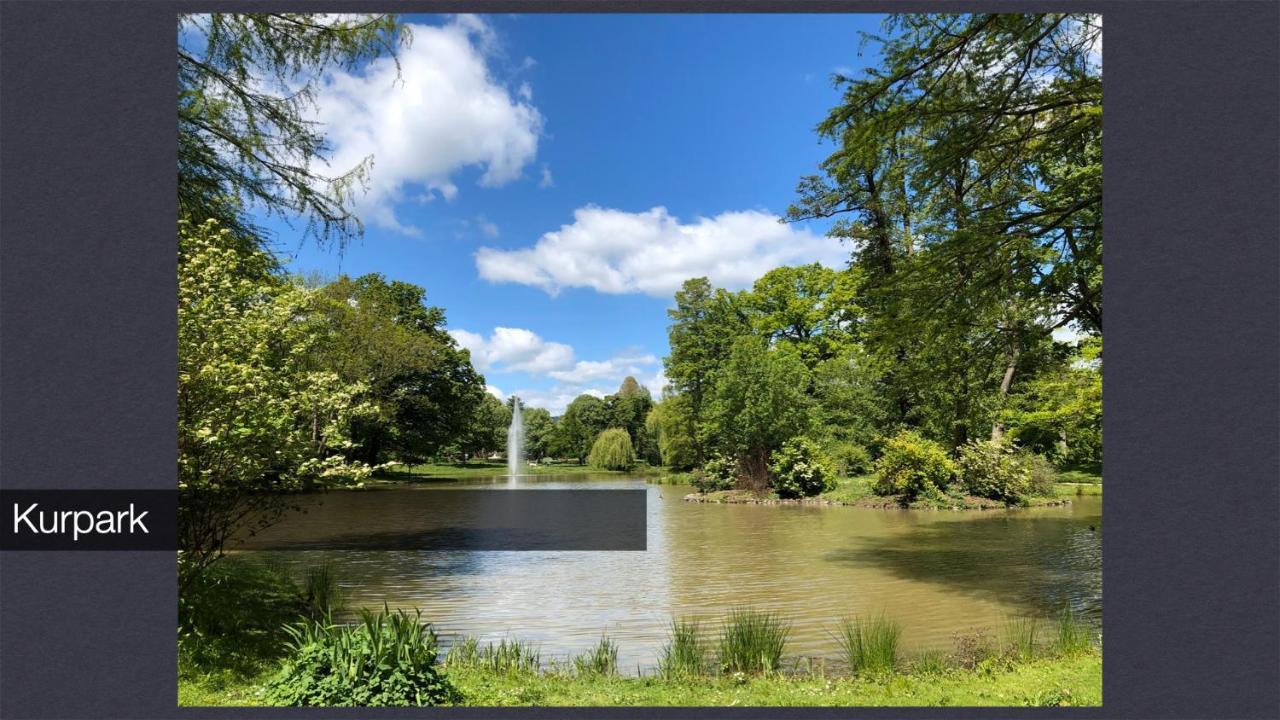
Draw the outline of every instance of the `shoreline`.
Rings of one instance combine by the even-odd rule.
[[[970,496],[963,498],[964,505],[943,505],[916,503],[904,505],[896,496],[866,498],[850,501],[816,497],[790,499],[757,495],[749,491],[727,490],[707,493],[690,493],[684,496],[683,501],[706,504],[744,504],[767,505],[835,506],[890,510],[926,510],[979,511],[1068,506],[1072,504],[1069,498],[1036,498],[1031,500],[1029,506],[1012,506],[992,500]]]

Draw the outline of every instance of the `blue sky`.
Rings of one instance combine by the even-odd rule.
[[[671,293],[683,278],[707,274],[720,286],[744,287],[770,266],[816,261],[838,265],[847,252],[818,225],[784,226],[775,221],[793,199],[795,186],[829,152],[812,130],[838,98],[829,76],[875,64],[869,48],[860,56],[860,31],[877,31],[878,15],[503,15],[499,16],[409,16],[416,39],[402,54],[400,83],[388,63],[328,77],[318,99],[317,119],[327,124],[335,170],[373,154],[371,189],[356,202],[367,232],[343,254],[288,242],[296,234],[277,224],[280,244],[297,251],[290,268],[329,276],[375,272],[426,287],[428,303],[445,307],[450,331],[471,353],[495,393],[521,395],[528,404],[559,411],[579,392],[609,393],[630,373],[658,394]]]

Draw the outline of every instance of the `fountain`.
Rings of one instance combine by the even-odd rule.
[[[512,417],[507,436],[507,453],[508,475],[513,481],[516,477],[523,462],[524,445],[525,439],[522,412],[519,397],[514,397],[512,407]]]

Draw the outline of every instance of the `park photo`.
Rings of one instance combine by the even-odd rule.
[[[604,14],[356,15],[215,13],[177,17],[178,699],[179,706],[700,706],[1102,706],[1102,16],[1091,14]]]

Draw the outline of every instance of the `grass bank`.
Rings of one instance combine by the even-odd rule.
[[[675,679],[559,673],[507,673],[475,668],[447,669],[447,676],[462,694],[464,706],[1008,706],[1098,706],[1102,700],[1102,653],[1093,650],[1073,656],[1035,659],[1028,662],[989,665],[976,669],[945,669],[937,672],[899,673],[865,677],[825,676],[819,673],[697,677]],[[227,674],[179,675],[179,706],[251,706],[263,704],[263,689],[272,672],[248,677]]]
[[[688,494],[685,499],[691,502],[781,505],[830,505],[885,509],[907,508],[916,509],[980,510],[1001,509],[1008,507],[1005,503],[975,496],[949,497],[939,500],[920,499],[906,504],[900,496],[881,496],[874,493],[875,475],[862,475],[837,479],[835,488],[812,498],[782,499],[772,492],[762,494],[743,490],[728,490]],[[1027,507],[1043,507],[1069,504],[1071,497],[1082,495],[1101,495],[1101,485],[1086,485],[1071,483],[1056,483],[1053,496],[1039,496],[1028,498]]]
[[[508,472],[507,464],[496,462],[470,462],[466,463],[440,463],[411,465],[396,465],[377,474],[375,478],[385,480],[410,481],[434,479],[475,478],[506,476]],[[639,475],[665,473],[664,469],[641,465],[629,471],[612,471],[574,463],[542,463],[527,465],[521,469],[520,474],[539,475],[586,474]]]
[[[463,704],[477,706],[981,706],[1096,706],[1101,704],[1101,656],[1097,651],[1072,657],[1036,660],[1003,668],[990,667],[979,670],[949,670],[927,674],[893,674],[869,677],[823,676],[818,674],[753,676],[742,675],[669,680],[657,677],[616,677],[561,675],[511,675],[472,670],[450,671],[449,676],[466,698]]]

